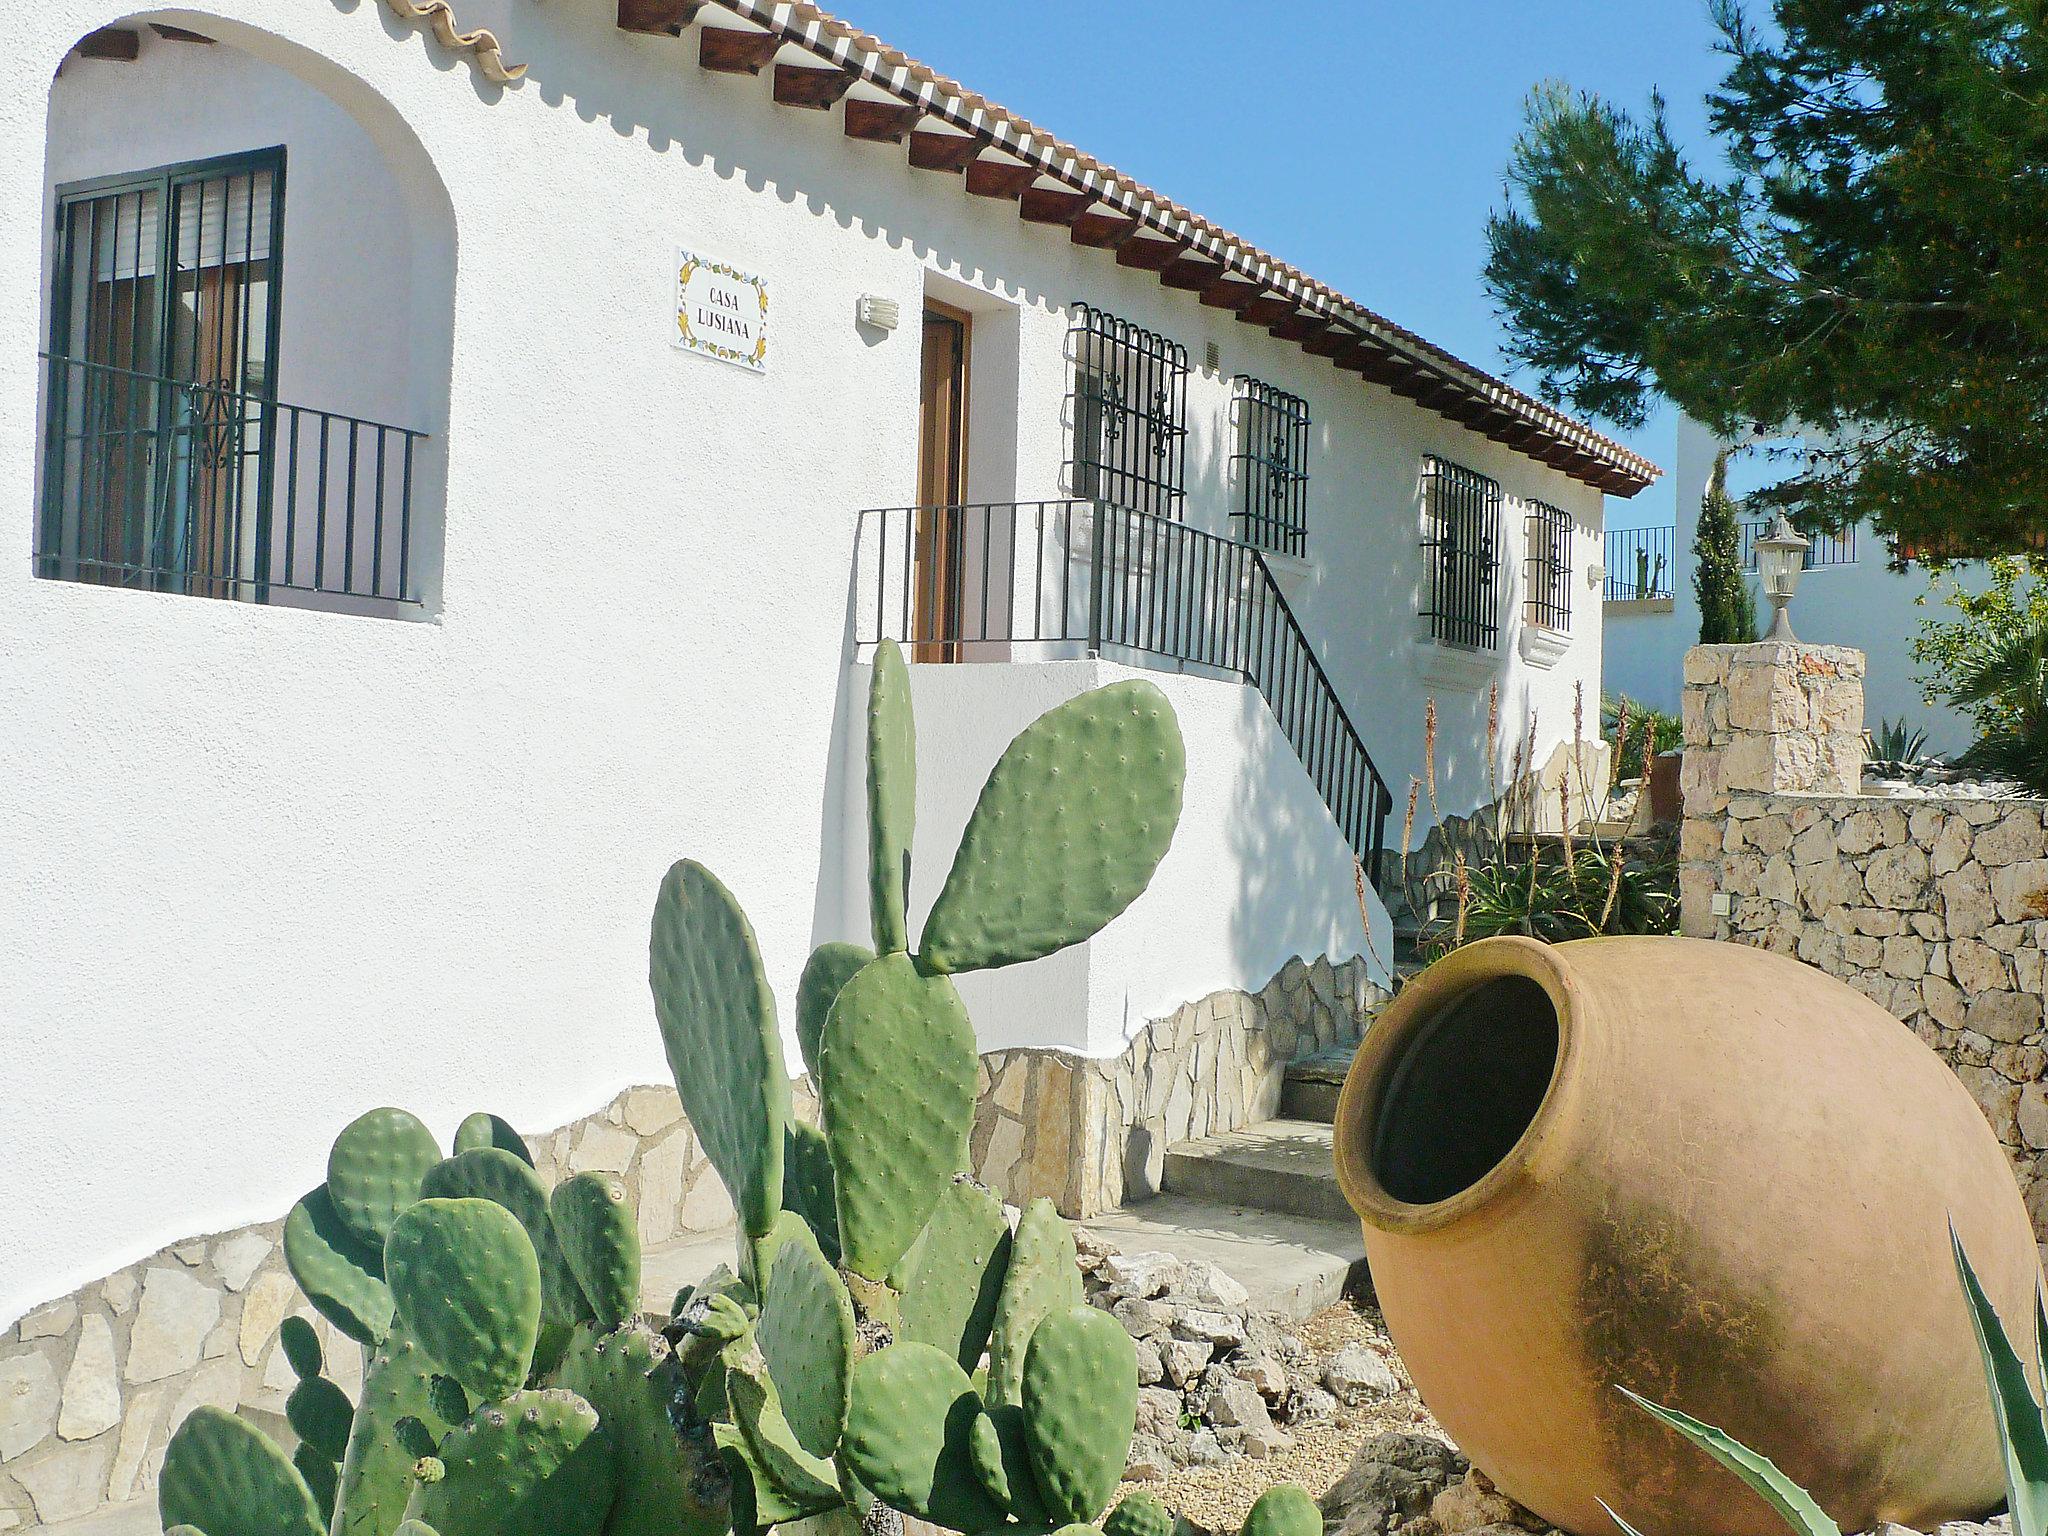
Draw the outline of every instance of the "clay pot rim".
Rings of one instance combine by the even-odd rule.
[[[1452,951],[1412,979],[1366,1033],[1341,1089],[1335,1121],[1335,1164],[1340,1187],[1356,1214],[1371,1227],[1391,1233],[1414,1234],[1436,1230],[1465,1219],[1522,1183],[1532,1163],[1556,1129],[1559,1092],[1579,1048],[1575,1019],[1579,993],[1568,969],[1560,963],[1549,944],[1528,937],[1506,936],[1480,940]],[[1556,1055],[1542,1099],[1521,1135],[1502,1158],[1475,1182],[1440,1202],[1418,1204],[1398,1200],[1383,1188],[1372,1165],[1371,1151],[1390,1067],[1414,1036],[1457,998],[1483,982],[1521,976],[1543,987],[1555,1015],[1558,1038]]]

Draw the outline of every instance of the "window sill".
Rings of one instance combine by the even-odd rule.
[[[1497,651],[1464,647],[1424,638],[1410,641],[1410,659],[1419,678],[1426,684],[1463,691],[1474,691],[1497,676],[1500,668],[1500,657]]]
[[[1525,623],[1520,632],[1519,649],[1524,660],[1533,666],[1546,669],[1553,666],[1569,652],[1572,636],[1567,632]]]

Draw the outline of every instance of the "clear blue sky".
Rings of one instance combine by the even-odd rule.
[[[1639,108],[1661,86],[1677,133],[1696,146],[1705,142],[1703,95],[1721,76],[1704,0],[1297,0],[1288,4],[1186,0],[837,0],[837,13],[1487,370],[1503,371],[1502,331],[1481,285],[1485,215],[1502,200],[1502,172],[1531,86],[1555,78]],[[1614,524],[1669,523],[1673,509],[1668,481],[1608,510]],[[1673,428],[1668,416],[1623,439],[1669,471]]]

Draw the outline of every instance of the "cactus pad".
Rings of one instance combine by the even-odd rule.
[[[829,1150],[823,1133],[815,1127],[793,1119],[786,1127],[783,1202],[786,1211],[796,1214],[812,1231],[824,1256],[836,1264],[840,1257],[835,1184]]]
[[[1126,1464],[1135,1421],[1138,1388],[1135,1345],[1122,1324],[1101,1309],[1084,1305],[1049,1314],[1034,1330],[1026,1357],[1023,1385],[1024,1430],[1036,1484],[1053,1518],[1086,1522],[1100,1515],[1117,1488]]]
[[[892,1345],[862,1359],[855,1368],[842,1456],[859,1480],[889,1506],[959,1531],[983,1532],[1001,1524],[1005,1515],[975,1475],[971,1443],[981,1404],[966,1373],[950,1355],[926,1345],[907,1342]]]
[[[438,1532],[424,1522],[417,1520],[406,1520],[399,1525],[392,1536],[439,1536]]]
[[[885,638],[877,647],[873,662],[867,726],[871,901],[871,914],[876,950],[883,955],[902,952],[908,949],[906,907],[915,814],[916,763],[914,722],[909,675],[898,646]]]
[[[446,1471],[438,1481],[417,1484],[406,1515],[428,1523],[445,1536],[600,1536],[614,1494],[608,1437],[598,1433],[598,1415],[585,1400],[565,1390],[519,1391],[500,1403],[487,1405],[443,1439],[439,1454]]]
[[[345,1454],[355,1408],[340,1387],[323,1377],[316,1375],[300,1379],[287,1399],[286,1417],[295,1434],[329,1462],[338,1463]]]
[[[811,1514],[835,1507],[840,1503],[836,1469],[830,1460],[812,1455],[797,1441],[772,1382],[760,1369],[758,1355],[736,1363],[726,1373],[726,1390],[732,1418],[757,1473],[756,1496],[767,1486],[788,1503]]]
[[[413,1338],[473,1395],[486,1401],[506,1397],[522,1385],[531,1366],[540,1320],[540,1275],[533,1246],[516,1217],[492,1200],[466,1198],[420,1200],[397,1218],[386,1246],[386,1263],[398,1315]]]
[[[1133,1489],[1125,1494],[1116,1507],[1102,1522],[1103,1536],[1173,1536],[1175,1516],[1156,1495],[1143,1489]]]
[[[820,1088],[826,1134],[834,1169],[842,1262],[860,1276],[879,1281],[905,1252],[932,1213],[952,1174],[966,1163],[979,1061],[973,1027],[949,978],[923,975],[908,955],[888,955],[868,965],[840,992],[828,1019],[822,1042]]]
[[[280,1345],[296,1376],[302,1380],[318,1377],[324,1368],[324,1351],[314,1328],[304,1317],[295,1314],[285,1317],[279,1328]]]
[[[366,1243],[380,1244],[387,1238],[397,1214],[417,1200],[422,1177],[442,1156],[431,1132],[418,1118],[401,1109],[385,1107],[368,1111],[346,1126],[334,1141],[328,1161],[327,1186],[337,1212],[350,1229]]]
[[[549,1208],[549,1192],[535,1170],[511,1151],[499,1146],[479,1146],[437,1164],[424,1175],[419,1189],[423,1198],[480,1198],[494,1201],[515,1215],[534,1246],[542,1280],[543,1317],[553,1324],[572,1324],[590,1315],[590,1307],[577,1280],[563,1256]]]
[[[324,1183],[303,1197],[288,1214],[283,1231],[283,1246],[288,1269],[313,1306],[347,1337],[373,1347],[390,1326],[393,1300],[383,1277],[382,1243],[365,1242],[342,1220]]]
[[[407,1336],[402,1325],[394,1325],[371,1357],[363,1382],[341,1474],[333,1536],[388,1536],[402,1516],[411,1484],[411,1470],[415,1457],[400,1440],[397,1425],[408,1418],[420,1423],[432,1441],[448,1431],[451,1422],[436,1411],[430,1384],[438,1368],[419,1345]]]
[[[1047,1314],[1081,1305],[1083,1298],[1076,1249],[1071,1229],[1049,1200],[1042,1197],[1028,1204],[1019,1219],[998,1305],[991,1344],[987,1396],[991,1405],[1020,1405],[1025,1361],[1032,1333]]]
[[[558,1370],[558,1384],[589,1402],[611,1444],[617,1495],[605,1525],[604,1536],[721,1536],[727,1525],[727,1470],[715,1449],[708,1425],[691,1422],[681,1429],[672,1424],[669,1410],[676,1393],[686,1389],[665,1338],[636,1322],[609,1334],[587,1326],[577,1329]]]
[[[294,1449],[291,1460],[313,1497],[324,1528],[331,1520],[338,1489],[338,1468],[336,1462],[308,1443],[303,1442]]]
[[[1021,1409],[998,1406],[979,1415],[970,1438],[970,1462],[984,1489],[1015,1518],[1028,1525],[1042,1525],[1046,1513],[1030,1468],[1028,1447],[1024,1435]]]
[[[1322,1515],[1315,1501],[1304,1489],[1292,1484],[1281,1484],[1270,1488],[1254,1503],[1242,1528],[1241,1536],[1320,1536],[1323,1529]]]
[[[1124,911],[1143,891],[1171,842],[1180,813],[1185,770],[1184,744],[1170,704],[1155,684],[1135,679],[1099,688],[1057,706],[1019,733],[991,771],[924,929],[918,957],[926,970],[954,973],[1033,960],[1086,939]]]
[[[159,1510],[164,1526],[192,1525],[212,1536],[319,1536],[324,1528],[313,1493],[291,1461],[263,1434],[229,1412],[203,1405],[186,1418],[168,1443],[158,1488]]]
[[[973,1371],[987,1345],[1008,1262],[1011,1234],[1000,1202],[983,1187],[961,1178],[947,1186],[925,1227],[890,1275],[890,1284],[901,1293],[899,1337],[932,1345],[954,1356],[965,1370]]]
[[[623,1181],[614,1174],[591,1171],[579,1174],[557,1185],[549,1201],[555,1229],[565,1257],[593,1311],[600,1328],[610,1332],[637,1314],[639,1300],[641,1259],[638,1229]]]
[[[458,1156],[469,1151],[493,1148],[509,1153],[530,1167],[534,1166],[530,1149],[514,1127],[497,1115],[480,1111],[467,1116],[459,1126],[452,1143],[452,1154]]]
[[[856,1345],[856,1321],[846,1288],[815,1247],[789,1241],[777,1252],[765,1288],[754,1335],[796,1441],[815,1457],[830,1458],[838,1448],[846,1416],[848,1387]]]
[[[809,957],[799,981],[796,1009],[796,1027],[800,1052],[814,1083],[818,1074],[818,1052],[825,1021],[840,990],[859,970],[876,958],[874,951],[857,944],[834,941],[819,945]]]
[[[670,869],[660,888],[651,925],[650,982],[667,1056],[684,1109],[734,1201],[742,1229],[754,1238],[767,1234],[780,1207],[784,1125],[790,1116],[789,1086],[771,993],[752,929],[732,895],[703,866],[684,859]]]

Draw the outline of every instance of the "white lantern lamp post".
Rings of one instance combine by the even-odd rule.
[[[1781,511],[1767,536],[1757,540],[1754,547],[1761,588],[1775,610],[1772,628],[1767,638],[1772,641],[1795,642],[1788,611],[1803,572],[1810,541],[1798,534]]]

